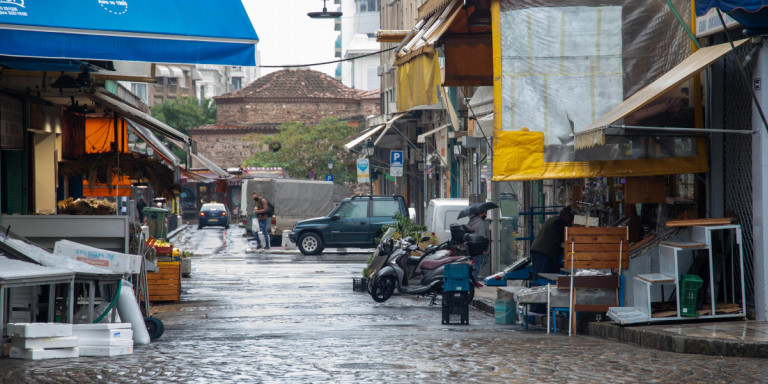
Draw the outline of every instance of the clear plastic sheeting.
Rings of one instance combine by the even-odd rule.
[[[574,150],[574,137],[592,122],[671,69],[691,54],[691,40],[675,16],[676,12],[690,24],[690,1],[670,0],[675,12],[662,0],[640,2],[627,0],[602,1],[572,0],[502,0],[499,13],[501,66],[496,72],[501,74],[501,133],[519,131],[524,128],[544,134],[543,159],[527,162],[533,164],[541,164],[541,168],[531,169],[495,169],[494,180],[509,180],[590,177],[600,174],[608,177],[614,171],[599,164],[593,165],[589,162],[687,157],[689,161],[698,161],[696,138],[665,137],[660,144],[648,135],[633,137],[622,135],[608,137],[607,146],[578,152]],[[692,87],[688,82],[619,123],[637,125],[694,127]],[[631,164],[638,174],[669,173],[668,167],[649,168],[655,164],[636,163]],[[497,158],[507,156],[515,149],[496,145]]]

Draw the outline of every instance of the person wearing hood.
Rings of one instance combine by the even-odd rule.
[[[487,216],[487,211],[484,211],[471,215],[467,226],[475,235],[479,235],[484,237],[490,239],[490,229],[488,224],[485,220]],[[477,283],[477,287],[482,287],[482,285],[479,281],[479,272],[483,265],[485,252],[475,255],[471,255],[473,260],[472,269],[472,275]]]

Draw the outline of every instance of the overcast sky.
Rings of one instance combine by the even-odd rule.
[[[260,40],[256,47],[260,53],[261,65],[286,65],[307,64],[331,61],[339,58],[334,57],[335,42],[339,32],[334,31],[334,21],[330,19],[311,19],[307,16],[307,12],[318,12],[323,10],[323,0],[242,0]],[[313,66],[308,68],[334,76],[337,63],[318,66]],[[328,0],[326,6],[329,11],[335,11],[339,5],[333,5],[333,0]],[[261,75],[280,70],[280,68],[265,68],[261,67]]]

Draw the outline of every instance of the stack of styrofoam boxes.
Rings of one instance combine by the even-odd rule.
[[[133,354],[133,333],[130,323],[99,323],[97,324],[77,324],[73,325],[73,333],[78,339],[78,343],[81,356],[111,356]]]
[[[52,323],[8,323],[7,328],[8,335],[11,337],[12,345],[10,352],[10,357],[34,360],[57,358],[70,358],[79,356],[78,341],[77,337],[73,336],[72,324]]]

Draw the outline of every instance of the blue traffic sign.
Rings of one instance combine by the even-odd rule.
[[[404,161],[403,156],[403,151],[399,150],[392,150],[390,153],[390,175],[393,176],[398,177],[403,175],[403,165]]]
[[[403,167],[403,151],[393,150],[390,153],[390,166],[393,167]]]
[[[333,175],[329,174],[326,174],[325,180],[328,181],[333,181]]]

